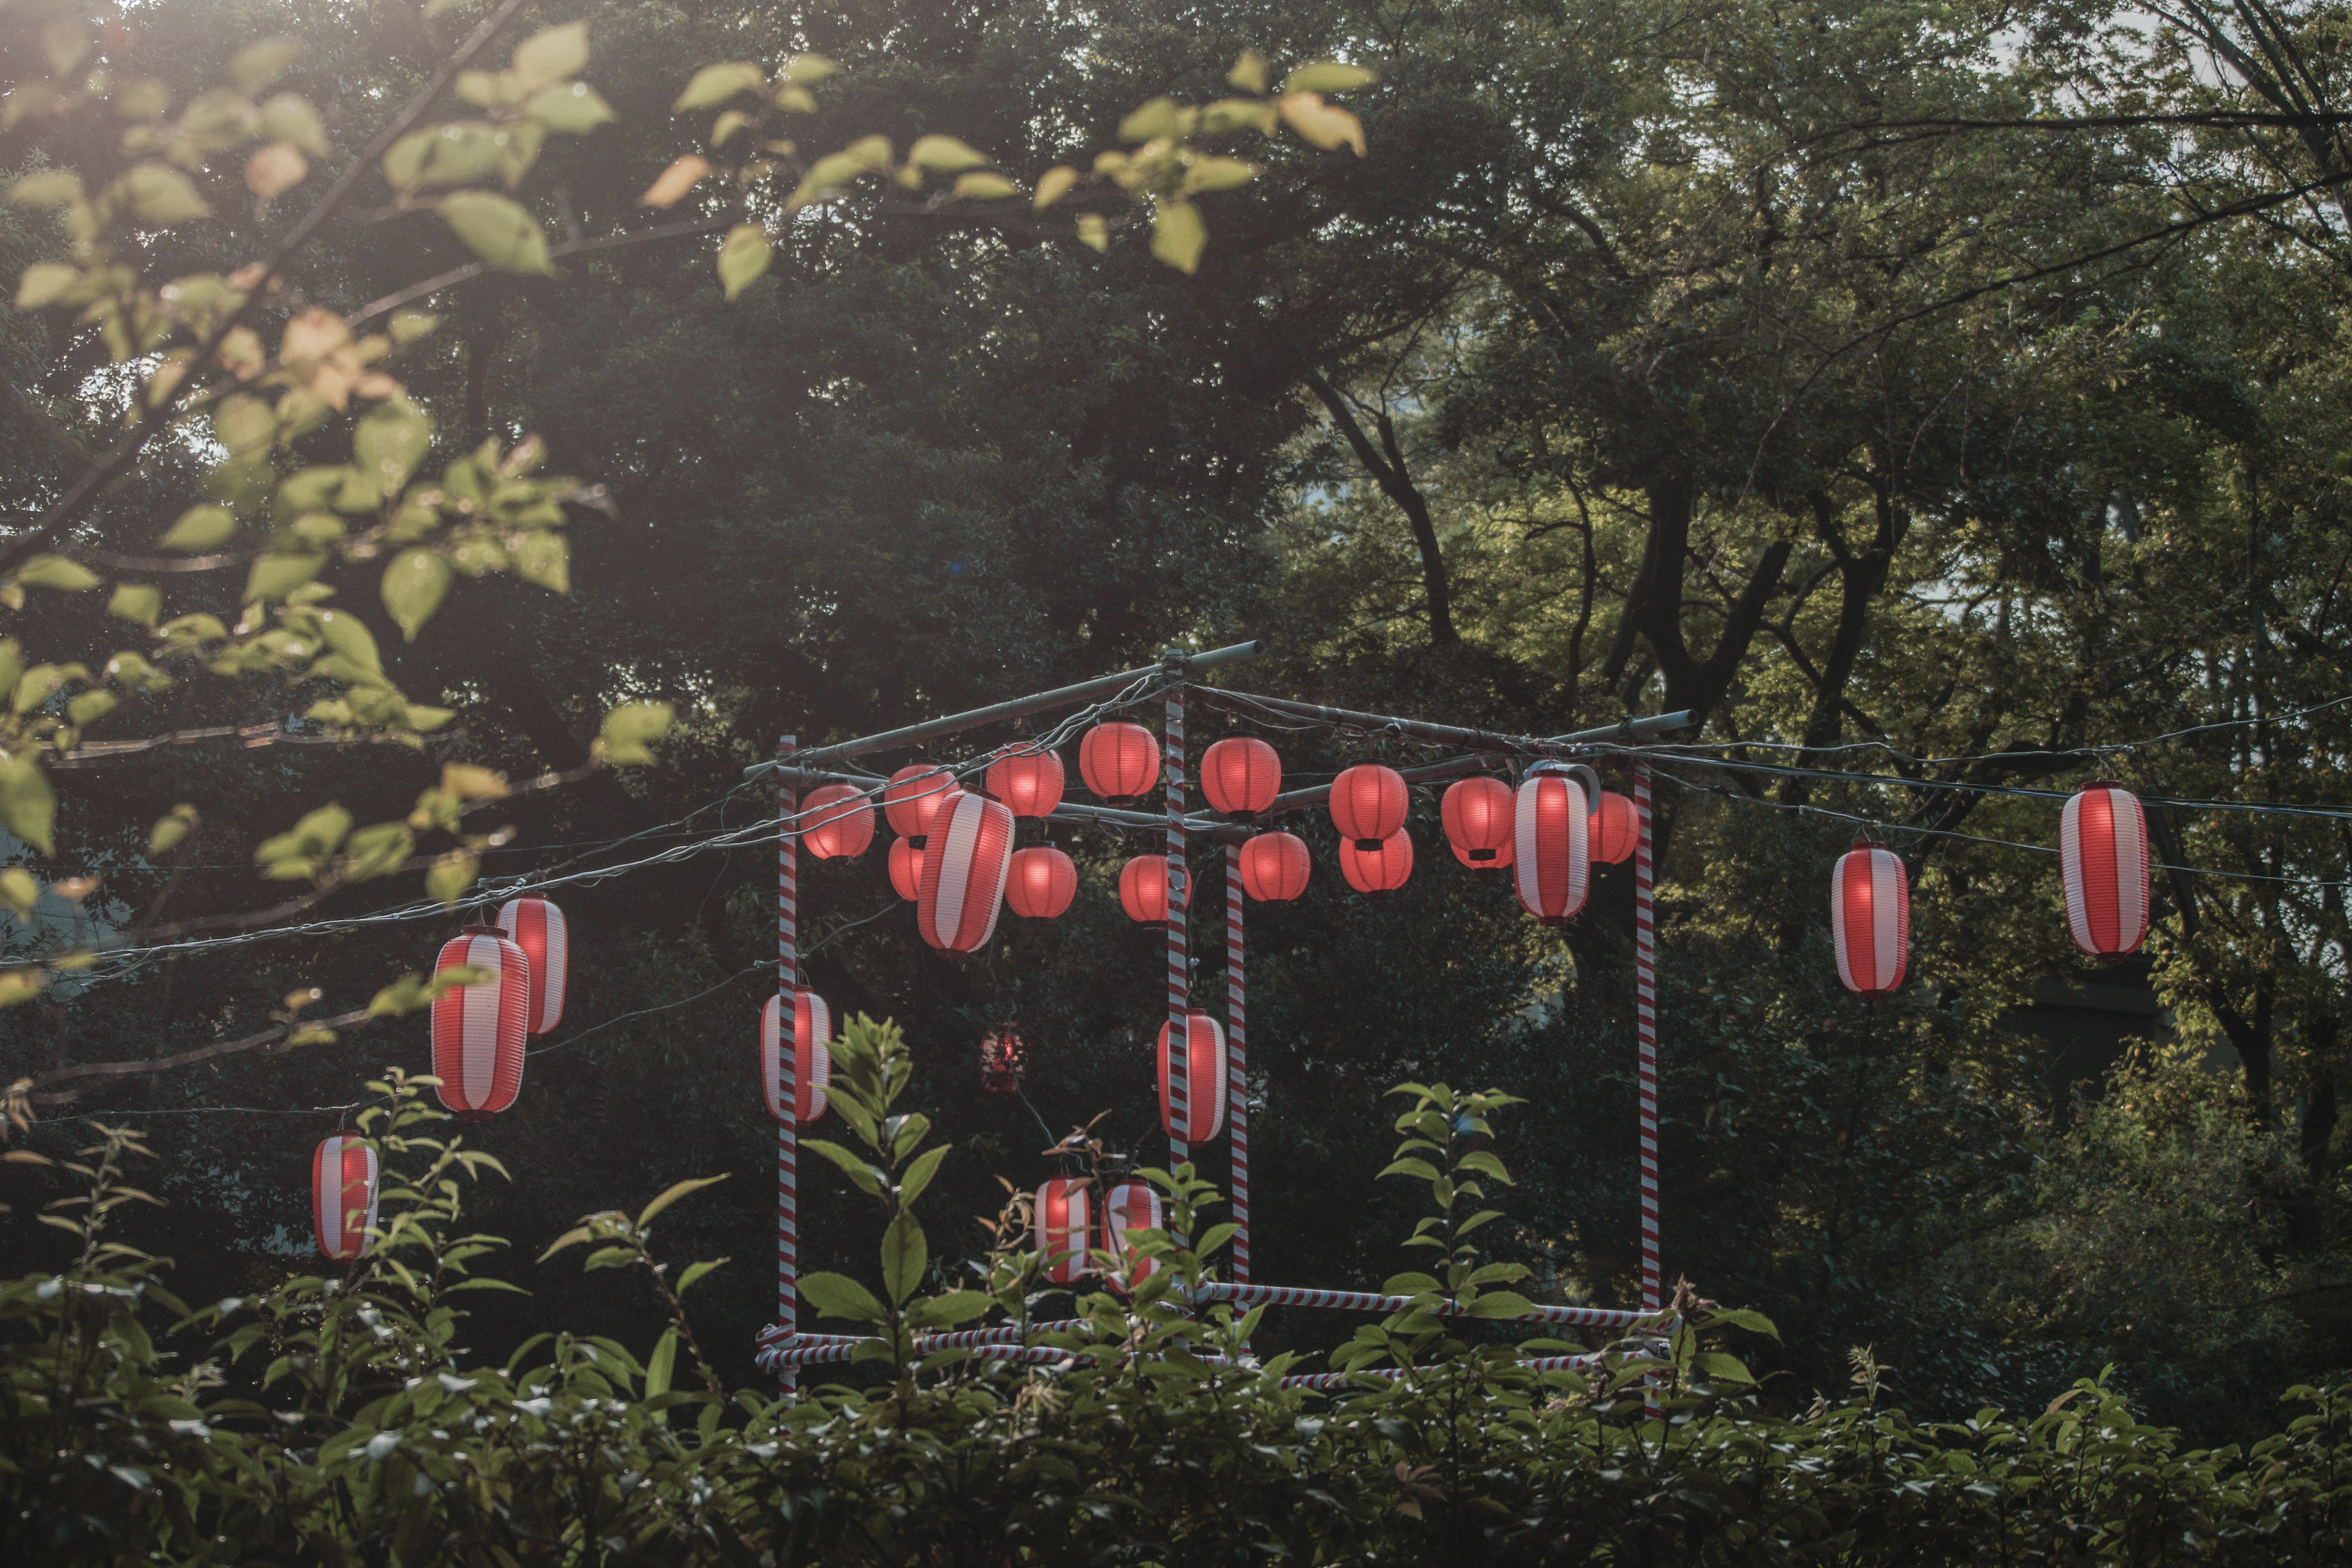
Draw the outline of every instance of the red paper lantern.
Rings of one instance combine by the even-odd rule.
[[[543,1036],[560,1024],[567,989],[568,967],[568,932],[561,909],[544,899],[528,896],[509,901],[501,908],[496,924],[521,950],[529,966],[530,986],[528,1033]]]
[[[1121,869],[1118,885],[1121,905],[1129,919],[1142,924],[1164,926],[1168,920],[1168,860],[1164,855],[1144,855],[1129,859]]]
[[[1343,839],[1354,840],[1360,849],[1375,850],[1404,826],[1409,805],[1405,783],[1400,773],[1381,764],[1367,763],[1350,767],[1339,774],[1331,786],[1329,804],[1330,816]]]
[[[946,795],[958,789],[954,778],[944,770],[927,764],[911,764],[894,772],[884,791],[884,812],[890,828],[902,836],[919,839],[928,834],[930,816]]]
[[[803,799],[800,815],[802,846],[819,858],[844,858],[860,856],[869,847],[875,835],[874,810],[864,791],[851,785],[835,784],[814,789]]]
[[[1165,1230],[1164,1208],[1158,1191],[1145,1182],[1131,1180],[1110,1186],[1102,1197],[1101,1249],[1110,1255],[1116,1273],[1113,1285],[1129,1289],[1143,1283],[1159,1270],[1157,1260],[1134,1252],[1129,1239],[1129,1231]]]
[[[1385,893],[1402,887],[1410,877],[1413,864],[1413,847],[1409,834],[1402,829],[1367,851],[1357,840],[1342,839],[1339,847],[1339,861],[1344,879],[1360,893]]]
[[[970,952],[982,946],[992,934],[1003,901],[1009,871],[1014,826],[1012,814],[1002,803],[959,791],[945,797],[931,817],[917,903],[919,933],[928,943],[947,952]]]
[[[986,793],[1006,805],[1015,817],[1048,817],[1061,802],[1066,778],[1060,755],[1050,750],[1030,752],[1016,750],[995,759],[985,773]]]
[[[1116,800],[1139,796],[1153,787],[1160,776],[1160,743],[1149,731],[1132,722],[1110,721],[1097,725],[1083,737],[1079,753],[1080,772],[1088,788],[1101,798]]]
[[[833,1019],[828,1004],[811,989],[797,986],[793,993],[793,1049],[795,1125],[805,1127],[822,1119],[827,1110],[831,1065],[828,1044],[833,1036]],[[763,1005],[761,1025],[761,1072],[765,1101],[772,1117],[782,1120],[782,996],[771,994]]]
[[[1025,1047],[1015,1024],[1009,1021],[982,1035],[980,1050],[980,1073],[982,1090],[994,1094],[1013,1094],[1019,1091],[1025,1066]]]
[[[1181,1074],[1187,1111],[1181,1131],[1173,1117],[1171,1100],[1170,1032],[1167,1023],[1160,1026],[1156,1049],[1160,1114],[1165,1132],[1187,1143],[1202,1143],[1215,1139],[1223,1128],[1227,1086],[1227,1051],[1223,1029],[1202,1010],[1187,1009],[1187,1049],[1182,1059],[1172,1066]]]
[[[1213,743],[1202,756],[1200,778],[1204,795],[1213,809],[1229,816],[1253,816],[1269,807],[1279,791],[1282,773],[1279,756],[1270,744],[1253,737],[1232,737]]]
[[[926,852],[916,837],[901,837],[893,840],[888,852],[887,864],[888,876],[895,892],[902,899],[911,901],[919,898]]]
[[[1036,1190],[1033,1205],[1033,1235],[1034,1249],[1045,1261],[1043,1276],[1050,1283],[1070,1284],[1092,1271],[1086,1253],[1091,1242],[1091,1211],[1087,1179],[1058,1177],[1048,1180]]]
[[[2144,810],[2136,795],[2119,784],[2094,780],[2068,800],[2062,817],[2061,863],[2070,931],[2082,951],[2105,959],[2137,952],[2147,935],[2150,907],[2150,861]]]
[[[436,963],[436,973],[458,965],[488,972],[488,978],[445,991],[431,1005],[433,1072],[441,1081],[436,1092],[443,1106],[464,1119],[477,1119],[501,1111],[512,1105],[521,1080],[530,1012],[530,970],[522,949],[493,927],[474,925],[444,945]]]
[[[1302,895],[1308,882],[1312,861],[1306,843],[1295,835],[1279,831],[1260,833],[1243,844],[1238,860],[1244,896],[1254,901],[1287,901]]]
[[[1521,906],[1547,925],[1563,925],[1581,910],[1588,893],[1590,812],[1580,782],[1558,773],[1537,773],[1524,780],[1516,795],[1514,819],[1514,882]]]
[[[1839,976],[1848,989],[1864,997],[1892,994],[1903,982],[1907,960],[1908,923],[1907,876],[1900,858],[1889,850],[1860,841],[1835,864],[1832,891],[1832,925]]]
[[[1065,913],[1073,900],[1077,881],[1075,868],[1068,856],[1053,846],[1034,846],[1017,850],[1012,857],[1005,889],[1006,905],[1018,916],[1033,919],[1051,919]]]
[[[313,1232],[321,1256],[337,1262],[350,1262],[363,1256],[377,1218],[380,1167],[376,1150],[369,1141],[341,1131],[325,1137],[313,1152]]]
[[[1591,862],[1612,865],[1624,863],[1634,854],[1640,836],[1640,825],[1634,803],[1628,797],[1612,791],[1600,791],[1588,822],[1588,847]]]
[[[1476,775],[1458,781],[1447,789],[1441,800],[1441,818],[1448,844],[1458,861],[1474,869],[1508,868],[1512,863],[1514,799],[1509,784],[1491,775]]]

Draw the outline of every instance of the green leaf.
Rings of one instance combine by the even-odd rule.
[[[149,163],[135,166],[116,181],[117,188],[133,217],[144,225],[164,226],[207,216],[211,210],[184,174],[165,164]]]
[[[389,874],[398,869],[414,848],[414,836],[404,823],[389,822],[372,825],[354,833],[347,845],[344,875],[351,880],[364,880]]]
[[[693,1192],[713,1185],[727,1179],[729,1173],[713,1177],[688,1179],[675,1184],[649,1203],[641,1213],[636,1222],[638,1228],[643,1229],[658,1215],[670,1205]]]
[[[1426,1273],[1406,1272],[1390,1278],[1381,1285],[1381,1293],[1394,1295],[1418,1295],[1439,1291],[1443,1288],[1438,1280]]]
[[[97,689],[81,692],[68,702],[67,711],[68,722],[76,728],[83,728],[111,711],[119,704],[119,699],[110,691]]]
[[[927,1240],[921,1226],[911,1213],[901,1211],[885,1231],[881,1250],[885,1285],[894,1303],[904,1303],[920,1285],[928,1266]]]
[[[229,76],[242,93],[249,96],[278,78],[299,55],[301,47],[290,38],[272,37],[248,46],[234,55],[229,66]]]
[[[1254,94],[1263,94],[1266,89],[1268,78],[1265,61],[1254,51],[1245,49],[1227,75],[1227,83],[1238,90]]]
[[[12,866],[0,870],[0,903],[4,903],[21,919],[30,919],[41,889],[38,881],[26,868]]]
[[[607,713],[601,727],[597,751],[605,762],[617,766],[647,764],[655,760],[648,743],[667,732],[673,721],[673,710],[665,702],[623,704]]]
[[[931,134],[918,138],[906,154],[910,164],[934,173],[951,174],[985,166],[989,160],[971,146],[952,136]]]
[[[258,557],[251,567],[243,599],[246,603],[278,601],[313,580],[327,563],[322,554],[272,552]]]
[[[545,89],[531,99],[526,107],[527,116],[552,132],[564,134],[584,134],[618,118],[604,99],[584,82],[572,82]]]
[[[442,198],[436,208],[450,226],[475,253],[491,266],[509,272],[553,276],[544,234],[528,212],[513,200],[490,191],[461,190]]]
[[[769,269],[773,250],[765,233],[757,224],[736,225],[727,235],[718,254],[717,268],[726,299],[731,301]]]
[[[326,157],[331,150],[317,110],[305,100],[292,93],[281,93],[272,98],[261,109],[263,125],[269,137],[290,143],[313,157]]]
[[[50,784],[29,751],[0,761],[0,826],[45,854],[51,853],[56,805]]]
[[[953,198],[961,200],[995,200],[1007,198],[1019,195],[1019,189],[1012,181],[994,172],[978,171],[959,175],[950,192]]]
[[[803,1139],[800,1145],[802,1150],[816,1153],[837,1166],[863,1191],[870,1195],[880,1196],[884,1190],[885,1173],[845,1147],[827,1140]]]
[[[801,1295],[818,1310],[819,1315],[870,1322],[885,1321],[887,1314],[882,1303],[865,1287],[843,1275],[821,1272],[803,1276],[797,1281]]]
[[[373,480],[383,497],[396,497],[431,445],[431,421],[404,397],[390,399],[357,424],[353,433],[353,449],[359,467]]]
[[[1119,140],[1129,143],[1146,142],[1160,136],[1177,136],[1181,132],[1181,115],[1173,100],[1163,96],[1153,99],[1124,117],[1118,128]]]
[[[1728,1326],[1765,1334],[1778,1340],[1780,1336],[1776,1325],[1766,1316],[1751,1310],[1730,1309],[1719,1310],[1710,1315],[1706,1321],[1710,1326]]]
[[[564,535],[552,530],[542,530],[525,535],[510,553],[515,573],[524,580],[560,594],[569,594],[569,544]]]
[[[1519,1318],[1528,1316],[1533,1312],[1535,1305],[1521,1294],[1506,1290],[1485,1292],[1479,1295],[1470,1309],[1470,1316],[1482,1319]]]
[[[1456,1163],[1456,1172],[1465,1171],[1486,1174],[1506,1184],[1514,1184],[1498,1158],[1491,1151],[1480,1150],[1463,1156]]]
[[[1376,74],[1360,67],[1332,62],[1318,62],[1297,68],[1286,79],[1284,85],[1285,92],[1310,92],[1324,94],[1349,90],[1374,83],[1379,79]]]
[[[1428,1162],[1415,1157],[1406,1157],[1394,1161],[1378,1173],[1377,1179],[1393,1175],[1402,1175],[1433,1182],[1440,1179],[1440,1173],[1434,1166]]]
[[[931,1181],[951,1145],[942,1144],[922,1152],[908,1167],[899,1184],[898,1200],[902,1207],[910,1209]]]
[[[1207,232],[1197,208],[1189,202],[1178,200],[1160,203],[1154,214],[1151,252],[1156,258],[1187,274],[1195,271],[1207,240]]]
[[[380,585],[383,603],[408,642],[414,642],[422,626],[434,616],[446,595],[453,575],[446,562],[435,552],[419,547],[402,552],[386,568]]]
[[[573,77],[587,66],[589,53],[585,24],[575,22],[539,31],[518,46],[512,57],[513,70],[527,87],[535,88]]]
[[[1695,1358],[1697,1371],[1714,1380],[1752,1385],[1756,1380],[1739,1358],[1722,1352],[1701,1352]]]
[[[765,76],[759,67],[748,62],[727,62],[704,67],[697,72],[673,106],[673,112],[682,112],[719,106],[740,92],[757,90],[765,86]]]
[[[688,1266],[681,1273],[675,1289],[680,1298],[695,1283],[728,1262],[730,1258],[723,1257],[718,1259],[698,1261]]]
[[[162,602],[161,591],[152,585],[124,584],[117,586],[110,596],[108,608],[110,614],[152,629],[159,619]]]
[[[14,205],[47,208],[65,206],[82,198],[83,187],[79,175],[68,170],[45,170],[17,181],[8,188],[7,200]]]
[[[454,907],[474,882],[478,874],[478,862],[472,854],[462,851],[452,851],[439,858],[427,871],[425,881],[427,894],[446,907]]]
[[[651,1398],[669,1391],[678,1346],[678,1334],[675,1327],[665,1331],[646,1362],[644,1386],[645,1397]]]
[[[43,308],[58,301],[80,280],[81,274],[76,268],[61,263],[43,262],[28,266],[21,276],[20,286],[15,301],[17,309],[29,310]]]
[[[16,580],[24,584],[68,592],[82,592],[98,585],[100,581],[98,575],[67,557],[54,554],[39,554],[29,559],[16,574]]]
[[[160,856],[177,847],[198,822],[198,813],[192,805],[184,803],[174,806],[171,813],[158,819],[151,831],[150,856]]]
[[[919,1331],[933,1331],[971,1321],[985,1315],[995,1303],[993,1297],[982,1290],[959,1289],[943,1295],[927,1298],[910,1303],[905,1308],[904,1320],[908,1326]]]

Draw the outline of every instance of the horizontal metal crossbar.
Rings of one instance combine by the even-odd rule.
[[[1416,1299],[1410,1296],[1221,1282],[1205,1286],[1202,1300],[1248,1305],[1264,1304],[1374,1312],[1396,1312],[1412,1306]],[[1539,1321],[1569,1326],[1601,1328],[1632,1328],[1660,1325],[1671,1320],[1672,1313],[1586,1307],[1538,1305],[1528,1314],[1487,1320],[1496,1321]],[[1475,1315],[1451,1303],[1442,1302],[1433,1309],[1439,1316],[1468,1317]]]

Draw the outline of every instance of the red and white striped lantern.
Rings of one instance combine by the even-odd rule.
[[[1287,901],[1298,898],[1307,886],[1311,871],[1311,858],[1305,841],[1288,832],[1265,832],[1253,837],[1239,848],[1238,866],[1243,889],[1249,900],[1261,902]]]
[[[931,816],[917,905],[919,933],[929,944],[947,952],[970,952],[982,946],[992,934],[1003,901],[1009,871],[1014,827],[1012,812],[1003,804],[974,794],[958,792],[945,797]]]
[[[793,993],[794,1120],[797,1126],[805,1127],[822,1119],[827,1110],[831,1064],[828,1046],[834,1032],[829,1005],[813,990],[797,986]],[[761,1074],[766,1105],[772,1118],[782,1120],[782,996],[771,994],[763,1005],[760,1032]]]
[[[443,1106],[464,1119],[476,1119],[505,1110],[513,1103],[521,1081],[530,1011],[530,964],[521,948],[493,927],[475,925],[444,945],[436,963],[436,973],[459,965],[488,973],[487,978],[446,991],[431,1005],[432,1065],[440,1083],[436,1092]]]
[[[521,950],[529,966],[530,983],[529,1034],[546,1035],[559,1025],[562,1014],[568,982],[568,931],[561,909],[544,899],[528,896],[509,901],[500,910],[496,924]]]
[[[1076,868],[1066,854],[1049,845],[1023,847],[1012,856],[1005,888],[1005,903],[1016,916],[1031,919],[1054,919],[1066,911],[1073,900],[1076,884]]]
[[[1269,743],[1253,737],[1231,737],[1211,744],[1202,758],[1200,778],[1203,792],[1212,808],[1229,816],[1253,817],[1269,807],[1279,792],[1282,770],[1278,754]]]
[[[1612,791],[1601,791],[1593,805],[1588,824],[1588,845],[1591,863],[1614,865],[1625,862],[1633,857],[1639,836],[1639,821],[1633,801]]]
[[[1589,810],[1581,783],[1562,773],[1545,772],[1528,776],[1517,792],[1514,816],[1514,886],[1521,906],[1547,925],[1563,925],[1581,910],[1587,896],[1589,879]]]
[[[1343,877],[1357,891],[1369,894],[1391,892],[1402,887],[1412,872],[1414,854],[1410,833],[1401,829],[1369,850],[1362,847],[1360,841],[1342,838],[1338,852]]]
[[[2062,817],[2061,863],[2070,930],[2076,943],[2084,952],[2105,959],[2135,952],[2144,940],[2149,923],[2151,868],[2144,808],[2135,794],[2108,781],[2093,781],[2068,800]]]
[[[1907,963],[1908,925],[1907,875],[1900,858],[1890,850],[1860,840],[1836,863],[1832,886],[1832,924],[1839,977],[1849,990],[1866,998],[1890,994],[1901,985]]]
[[[312,1172],[314,1234],[320,1255],[334,1261],[349,1262],[362,1257],[368,1246],[368,1233],[377,1222],[380,1169],[377,1152],[370,1142],[348,1133],[338,1132],[326,1137],[315,1149]]]
[[[1374,763],[1352,766],[1339,773],[1332,784],[1328,802],[1331,817],[1342,838],[1355,841],[1360,850],[1375,851],[1404,826],[1410,802],[1405,783],[1397,771]]]
[[[1142,795],[1158,783],[1160,775],[1160,744],[1147,729],[1129,721],[1111,721],[1097,724],[1082,738],[1079,753],[1080,772],[1088,788],[1099,797],[1115,800]]]
[[[1121,906],[1130,920],[1141,924],[1164,926],[1168,920],[1168,860],[1164,854],[1134,857],[1122,867],[1118,885]]]
[[[958,787],[952,776],[944,770],[929,764],[911,764],[895,771],[884,790],[884,814],[890,827],[901,836],[920,841],[928,833],[930,816],[947,795]]]
[[[825,784],[806,794],[800,805],[801,845],[818,858],[847,858],[862,855],[870,846],[875,836],[874,809],[865,792],[850,784]]]
[[[1447,788],[1441,801],[1441,818],[1449,847],[1459,862],[1474,869],[1508,868],[1512,863],[1514,799],[1509,784],[1491,775],[1476,775],[1461,780]]]
[[[1181,1059],[1171,1061],[1169,1025],[1161,1024],[1156,1047],[1160,1106],[1163,1128],[1170,1137],[1192,1145],[1214,1140],[1223,1129],[1227,1100],[1227,1056],[1224,1031],[1207,1013],[1198,1009],[1187,1009],[1188,1047]],[[1175,1126],[1171,1110],[1171,1069],[1184,1074],[1182,1084],[1187,1120],[1182,1130]]]
[[[912,901],[919,898],[926,857],[926,852],[918,837],[902,837],[892,841],[887,857],[887,873],[894,890],[900,899]]]
[[[1109,1186],[1102,1200],[1101,1248],[1114,1259],[1115,1282],[1130,1289],[1152,1277],[1159,1269],[1158,1260],[1134,1253],[1128,1237],[1129,1231],[1165,1230],[1164,1208],[1159,1192],[1145,1181],[1130,1180]]]
[[[1065,768],[1059,754],[1052,751],[1026,752],[1016,748],[992,761],[986,772],[984,784],[988,794],[1006,805],[1015,817],[1049,817],[1062,800],[1066,783]]]
[[[1036,1190],[1033,1204],[1033,1237],[1034,1248],[1044,1261],[1043,1278],[1053,1284],[1070,1284],[1091,1272],[1087,1254],[1092,1239],[1091,1206],[1088,1181],[1085,1178],[1056,1177],[1048,1180]]]

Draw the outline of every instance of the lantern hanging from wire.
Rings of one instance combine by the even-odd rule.
[[[1836,961],[1841,982],[1851,991],[1866,998],[1890,994],[1901,986],[1906,968],[1909,923],[1907,878],[1902,860],[1891,851],[1861,839],[1837,861],[1833,873],[1831,914]]]
[[[1212,808],[1229,816],[1251,819],[1269,807],[1279,792],[1282,771],[1279,756],[1270,744],[1254,737],[1229,737],[1211,744],[1201,760],[1200,780],[1203,794]]]
[[[1307,887],[1311,870],[1311,858],[1306,843],[1294,834],[1277,831],[1258,833],[1240,847],[1239,868],[1244,892],[1248,900],[1260,902],[1286,901],[1298,898]]]
[[[1536,772],[1522,782],[1516,795],[1514,816],[1514,887],[1522,907],[1546,925],[1563,925],[1581,910],[1588,892],[1590,812],[1581,783],[1557,772]]]
[[[1358,848],[1372,853],[1404,826],[1409,803],[1406,783],[1395,770],[1378,763],[1363,763],[1343,770],[1332,783],[1328,803],[1331,817],[1342,838],[1355,841]]]
[[[1066,783],[1065,766],[1058,753],[1051,750],[1024,751],[1017,744],[989,764],[984,782],[987,794],[1004,804],[1015,817],[1049,817],[1062,800]]]
[[[369,1141],[340,1131],[322,1140],[314,1152],[312,1183],[314,1234],[320,1255],[334,1261],[348,1262],[362,1257],[369,1244],[368,1233],[377,1223],[380,1170],[377,1151]]]
[[[1338,852],[1343,877],[1358,892],[1371,894],[1392,892],[1402,886],[1412,874],[1414,853],[1410,833],[1402,828],[1370,849],[1361,848],[1361,841],[1342,838]]]
[[[917,903],[919,930],[927,943],[947,952],[970,952],[982,946],[993,932],[1002,905],[1010,868],[1014,825],[1011,812],[1000,802],[961,791],[945,797],[931,817]]]
[[[944,770],[929,764],[911,764],[895,771],[884,790],[884,814],[890,828],[903,837],[916,839],[918,848],[928,833],[930,816],[947,795],[958,787],[953,777]]]
[[[1169,862],[1164,855],[1144,855],[1133,858],[1122,867],[1118,885],[1121,906],[1129,919],[1140,924],[1165,926],[1169,917],[1168,889]]]
[[[993,1094],[1014,1094],[1020,1090],[1025,1068],[1025,1045],[1014,1022],[1008,1020],[982,1035],[980,1047],[980,1076],[982,1090]]]
[[[829,1043],[833,1036],[833,1020],[828,1003],[811,989],[796,986],[793,993],[793,1026],[795,1126],[805,1127],[823,1119],[828,1108],[831,1065]],[[763,1005],[761,1024],[761,1074],[766,1105],[772,1118],[782,1121],[783,1114],[782,1084],[782,995],[771,994]]]
[[[2151,890],[2147,822],[2142,804],[2130,790],[2109,781],[2095,781],[2083,786],[2064,805],[2061,827],[2061,867],[2071,934],[2082,951],[2103,959],[2119,957],[2137,951],[2148,928]]]
[[[1045,1262],[1044,1278],[1052,1284],[1070,1284],[1091,1272],[1087,1254],[1092,1239],[1088,1178],[1056,1177],[1047,1180],[1036,1191],[1033,1202],[1033,1237],[1034,1248]]]
[[[440,1082],[435,1093],[444,1106],[462,1119],[478,1119],[505,1110],[514,1102],[522,1078],[529,1018],[530,981],[528,960],[520,947],[490,926],[469,926],[441,948],[436,973],[460,966],[486,973],[484,978],[444,991],[431,1005],[432,1067]]]
[[[1074,899],[1077,873],[1069,857],[1055,846],[1040,845],[1021,848],[1012,855],[1005,888],[1006,905],[1017,916],[1030,919],[1052,919],[1065,912]]]
[[[893,840],[888,850],[887,871],[894,892],[903,900],[912,901],[919,898],[926,852],[915,837],[900,837]]]
[[[1170,1049],[1170,1026],[1161,1024],[1156,1047],[1160,1104],[1163,1130],[1171,1137],[1191,1144],[1213,1141],[1223,1129],[1227,1087],[1227,1051],[1223,1028],[1200,1009],[1187,1009],[1187,1049],[1179,1057]],[[1186,1113],[1181,1128],[1175,1121],[1171,1093],[1171,1072],[1180,1076],[1173,1087],[1182,1089]]]
[[[1164,1208],[1159,1192],[1145,1181],[1130,1180],[1111,1185],[1102,1196],[1101,1249],[1113,1258],[1113,1285],[1130,1291],[1158,1272],[1158,1261],[1135,1251],[1128,1235],[1130,1231],[1165,1230]]]
[[[1449,786],[1441,799],[1441,819],[1449,847],[1458,861],[1474,869],[1507,869],[1512,864],[1514,800],[1510,785],[1497,777],[1481,774],[1463,779]]]
[[[535,1036],[549,1033],[561,1022],[568,983],[568,931],[560,908],[544,899],[528,896],[509,901],[500,910],[496,922],[499,930],[521,950],[529,966],[530,979],[528,1032]]]
[[[1145,794],[1158,783],[1160,775],[1160,744],[1150,731],[1130,721],[1108,721],[1097,725],[1082,738],[1079,753],[1080,772],[1088,788],[1099,797],[1114,800],[1132,798]]]
[[[1639,840],[1640,826],[1634,804],[1629,797],[1612,791],[1598,792],[1588,823],[1588,845],[1591,862],[1597,864],[1621,865],[1633,856]]]
[[[849,784],[836,784],[819,786],[803,798],[799,816],[802,846],[818,858],[849,858],[861,855],[869,847],[875,836],[874,809],[864,791]]]

